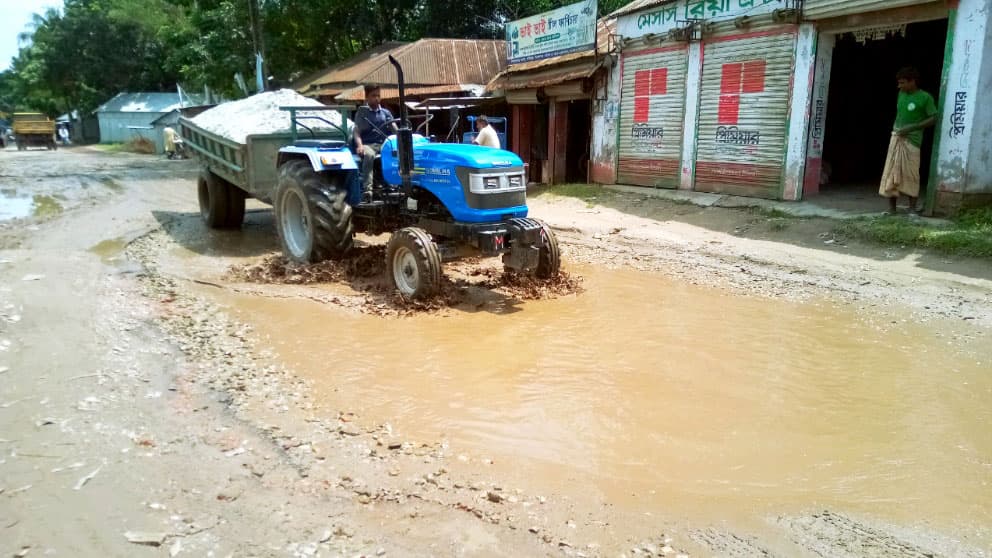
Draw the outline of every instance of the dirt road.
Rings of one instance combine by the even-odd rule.
[[[445,297],[428,305],[406,305],[381,286],[376,239],[363,238],[359,257],[347,265],[288,270],[277,261],[271,214],[261,205],[250,208],[244,231],[208,232],[198,221],[191,163],[79,149],[0,153],[0,344],[0,554],[92,556],[679,556],[985,556],[992,553],[992,499],[987,488],[992,449],[988,425],[992,269],[982,262],[830,241],[830,223],[810,220],[782,229],[747,211],[694,208],[624,194],[604,206],[541,195],[531,207],[559,231],[571,276],[550,286],[507,281],[489,261],[452,265]]]

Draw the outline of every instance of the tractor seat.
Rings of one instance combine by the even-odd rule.
[[[297,140],[293,145],[297,147],[303,147],[323,149],[339,149],[347,144],[343,141],[326,139],[306,139],[302,140]]]

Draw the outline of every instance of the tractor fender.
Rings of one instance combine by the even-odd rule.
[[[322,149],[310,147],[292,146],[286,146],[279,150],[277,166],[281,166],[286,162],[293,159],[305,159],[309,161],[312,168],[316,172],[335,170],[358,170],[359,167],[352,152],[346,147],[335,149]]]

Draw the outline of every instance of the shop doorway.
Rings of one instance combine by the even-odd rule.
[[[878,203],[878,185],[882,173],[895,114],[897,91],[895,75],[901,67],[914,66],[921,72],[920,88],[930,93],[938,103],[948,21],[944,19],[905,25],[905,33],[892,33],[885,39],[871,40],[850,32],[838,35],[833,53],[824,134],[823,168],[818,203],[835,201],[838,206]],[[921,198],[926,190],[934,141],[932,128],[925,133],[922,149],[921,182]]]
[[[542,104],[533,106],[530,148],[530,182],[546,182],[545,177],[545,169],[548,158],[548,104]]]
[[[588,182],[588,167],[590,144],[590,133],[591,123],[590,104],[589,100],[576,100],[568,103],[568,133],[566,143],[566,172],[565,181],[570,182]]]

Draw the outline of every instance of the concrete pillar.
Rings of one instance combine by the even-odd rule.
[[[694,184],[696,151],[697,147],[699,106],[700,102],[703,55],[703,45],[699,42],[693,42],[688,45],[685,111],[684,120],[679,190],[692,190]]]
[[[956,8],[950,9],[948,34],[940,96],[939,119],[935,132],[940,147],[935,152],[929,184],[937,186],[927,189],[927,209],[939,214],[954,214],[964,206],[992,202],[992,111],[987,96],[992,87],[992,32],[989,22],[992,12],[988,0],[960,0]],[[979,102],[979,95],[985,96],[984,102]]]
[[[605,184],[616,184],[617,173],[619,110],[620,106],[622,70],[620,65],[612,62],[613,58],[606,58],[609,62],[606,79],[596,87],[594,103],[593,125],[590,150],[591,156],[591,180],[596,183]]]
[[[809,131],[807,141],[806,166],[801,198],[805,199],[819,194],[820,177],[822,165],[825,125],[828,106],[829,90],[833,51],[836,43],[836,34],[820,33],[817,40],[812,99],[810,114]]]
[[[813,23],[805,23],[800,25],[798,30],[788,132],[788,141],[782,198],[786,200],[801,200],[807,157],[807,144],[815,70],[816,66],[817,32]]]

